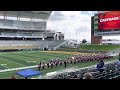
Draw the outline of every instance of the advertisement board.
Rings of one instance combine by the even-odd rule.
[[[94,18],[94,35],[99,36],[106,36],[113,35],[111,36],[116,35],[120,35],[120,11],[111,11],[107,12],[101,13],[95,15]]]
[[[98,29],[101,30],[111,30],[120,29],[120,11],[109,11],[111,12],[106,12],[98,14]]]

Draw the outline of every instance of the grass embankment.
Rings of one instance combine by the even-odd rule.
[[[103,51],[107,51],[115,49],[120,48],[120,45],[80,45],[79,47],[75,49],[76,48],[64,47],[57,49],[59,51],[74,51],[87,50],[94,50],[98,51],[96,50]]]

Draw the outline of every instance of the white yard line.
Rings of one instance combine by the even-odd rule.
[[[0,70],[0,72],[4,72],[17,70],[25,69],[30,68],[34,68],[38,66],[39,65],[34,65],[36,66],[30,66],[17,68],[10,69]]]
[[[10,61],[6,59],[3,59],[6,61],[18,64],[24,66],[28,66],[26,65],[25,65],[18,63],[11,61]],[[2,59],[1,57],[0,59]]]
[[[8,68],[10,67],[0,65],[1,66],[7,68]]]

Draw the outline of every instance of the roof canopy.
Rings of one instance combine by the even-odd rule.
[[[31,18],[29,17],[33,18],[38,19],[43,19],[47,20],[52,12],[53,11],[0,11],[0,15],[4,16],[5,14],[5,16],[16,17],[21,17],[28,18],[26,17]]]

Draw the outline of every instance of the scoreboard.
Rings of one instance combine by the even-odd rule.
[[[116,35],[120,35],[120,11],[108,11],[110,12],[106,12],[97,14],[94,15],[94,35],[97,36],[108,36],[113,35],[111,36]]]

